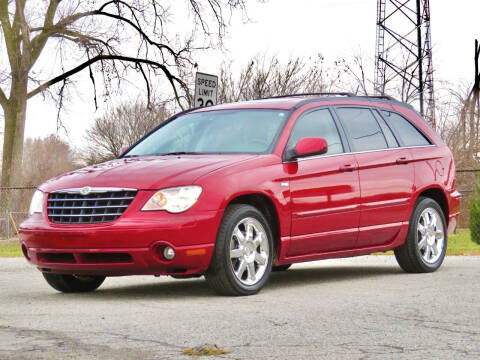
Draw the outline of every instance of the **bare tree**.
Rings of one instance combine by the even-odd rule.
[[[265,97],[299,93],[324,92],[335,90],[341,75],[341,70],[337,68],[326,69],[322,55],[304,60],[299,57],[291,58],[283,64],[275,57],[255,56],[238,72],[233,71],[233,62],[227,62],[222,65],[219,78],[219,90],[218,101],[221,103],[248,100]]]
[[[336,60],[335,66],[342,68],[345,76],[342,77],[342,82],[340,86],[344,91],[348,91],[360,95],[375,95],[375,90],[374,77],[368,74],[372,74],[375,67],[374,60],[357,51],[351,58]],[[388,95],[407,103],[411,103],[418,100],[418,90],[413,85],[412,64],[411,53],[401,53],[396,55],[402,59],[397,60],[398,64],[402,64],[402,70],[399,69],[395,76],[386,77],[384,82],[380,84],[380,90],[382,94]],[[386,66],[383,61],[380,65],[386,72]],[[385,54],[387,61],[390,54]]]
[[[70,147],[66,142],[54,135],[51,135],[45,138],[26,139],[24,146],[24,156],[22,166],[22,176],[18,185],[25,186],[36,186],[48,179],[74,169],[78,167],[74,151]],[[11,202],[9,210],[27,212],[33,190],[27,189],[19,189],[10,192],[10,196]]]
[[[27,100],[39,94],[45,94],[50,90],[61,109],[67,89],[72,85],[71,76],[84,70],[88,71],[94,90],[93,100],[97,103],[97,78],[102,79],[106,97],[112,93],[112,89],[118,88],[120,84],[111,82],[123,80],[128,72],[135,71],[144,82],[150,95],[152,78],[163,76],[181,107],[182,93],[188,94],[186,86],[178,74],[193,66],[192,53],[196,48],[193,35],[183,40],[178,36],[169,32],[169,5],[180,3],[166,0],[105,0],[101,1],[57,0],[27,1],[23,0],[0,0],[0,103],[5,117],[5,127],[1,186],[9,186],[19,178],[23,151],[24,131]],[[244,0],[184,0],[183,5],[190,10],[193,26],[191,34],[200,33],[211,39],[222,37],[225,28],[224,9],[244,9]],[[45,68],[59,74],[45,80]]]
[[[92,164],[110,160],[118,156],[122,147],[132,145],[159,124],[168,118],[169,114],[164,105],[152,105],[148,106],[144,103],[140,102],[134,103],[124,103],[114,109],[103,116],[95,119],[93,125],[87,130],[85,138],[87,144],[86,148],[81,151],[81,157],[84,162],[88,164]]]
[[[22,165],[23,171],[23,180],[22,185],[27,186],[36,186],[48,179],[71,170],[77,167],[74,151],[70,147],[65,141],[54,135],[51,135],[44,138],[39,138],[33,139],[29,138],[25,141],[24,148],[24,157]]]

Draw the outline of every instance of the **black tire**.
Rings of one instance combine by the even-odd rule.
[[[286,265],[273,266],[272,268],[272,272],[280,272],[288,270],[291,266],[293,264],[284,264]]]
[[[104,282],[105,278],[104,276],[84,276],[66,275],[43,273],[44,278],[51,287],[61,292],[67,293],[90,292],[95,290]]]
[[[237,204],[227,207],[218,231],[214,252],[209,268],[205,274],[205,276],[210,286],[218,293],[222,295],[239,296],[252,295],[260,291],[267,281],[271,271],[274,250],[273,243],[273,238],[269,223],[261,212],[253,206],[242,204]],[[257,220],[261,224],[265,231],[268,243],[269,249],[265,272],[258,282],[252,285],[246,285],[239,281],[235,274],[231,263],[230,254],[230,240],[236,226],[241,220],[249,217]]]
[[[409,227],[405,243],[402,247],[394,251],[397,262],[403,270],[409,273],[426,273],[436,271],[441,265],[445,257],[447,246],[447,227],[445,217],[442,209],[436,201],[430,198],[420,197],[417,201],[409,222]],[[425,261],[419,248],[418,243],[419,240],[417,226],[420,217],[423,211],[428,208],[433,208],[439,216],[443,226],[444,238],[444,244],[439,259],[432,263]]]

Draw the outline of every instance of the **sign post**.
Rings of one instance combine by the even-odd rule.
[[[196,74],[195,86],[194,107],[201,107],[212,106],[217,104],[218,77],[216,75],[212,75],[198,72]]]

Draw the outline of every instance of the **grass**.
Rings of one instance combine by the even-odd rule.
[[[480,255],[480,244],[475,243],[471,238],[469,229],[459,229],[456,234],[451,234],[448,239],[447,255]]]
[[[448,237],[447,255],[455,256],[468,255],[480,255],[480,245],[476,243],[471,240],[470,231],[469,229],[458,229],[456,234],[450,234]],[[379,253],[375,253],[372,255],[393,255],[393,251],[389,251],[385,252]]]
[[[14,239],[12,240],[0,240],[0,258],[5,257],[9,258],[18,257],[23,257],[20,244],[19,244],[18,240]]]
[[[480,255],[480,245],[471,240],[470,231],[469,229],[459,229],[456,234],[449,235],[448,242],[447,255]],[[0,258],[5,257],[11,258],[14,257],[23,257],[21,249],[17,239],[5,241],[0,240]],[[393,255],[392,250],[384,253],[376,253],[373,255]]]
[[[199,356],[217,356],[225,354],[229,354],[231,352],[230,350],[221,348],[216,345],[202,345],[204,346],[200,346],[192,348],[187,348],[182,351],[182,354],[196,357]]]

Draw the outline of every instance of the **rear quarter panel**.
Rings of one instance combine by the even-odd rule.
[[[412,209],[419,195],[424,191],[431,188],[437,188],[442,190],[447,198],[448,214],[453,215],[458,215],[461,195],[455,190],[455,181],[456,177],[454,159],[450,150],[438,135],[415,111],[403,106],[393,105],[393,109],[402,114],[413,122],[430,140],[435,146],[419,147],[409,148],[414,161],[415,175],[415,190],[412,203]]]

